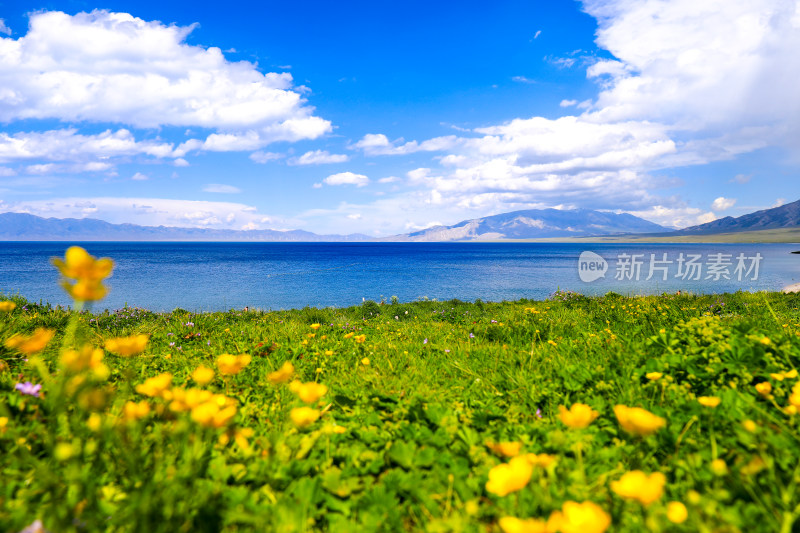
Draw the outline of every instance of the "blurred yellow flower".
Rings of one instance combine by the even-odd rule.
[[[548,533],[545,521],[536,519],[523,519],[507,516],[500,518],[498,523],[501,529],[505,533]]]
[[[287,382],[293,375],[295,370],[294,366],[290,361],[285,361],[279,370],[272,372],[267,375],[267,378],[271,383],[276,384]]]
[[[565,406],[559,406],[559,419],[566,425],[571,428],[578,429],[586,428],[589,424],[599,416],[598,412],[591,409],[591,407],[585,404],[577,403],[571,406],[568,411]]]
[[[712,396],[702,396],[697,398],[697,401],[702,405],[707,407],[714,408],[720,404],[721,400],[720,398]]]
[[[654,381],[659,380],[662,376],[663,378],[663,373],[659,372],[652,372],[645,374],[645,376],[648,380]]]
[[[105,297],[107,293],[107,288],[98,281],[79,280],[73,284],[63,280],[61,284],[64,289],[74,300],[83,302],[88,301],[94,301],[99,300]]]
[[[53,456],[58,460],[63,462],[68,460],[80,453],[80,449],[73,444],[64,442],[60,442],[54,447]]]
[[[662,496],[663,490],[666,480],[664,474],[657,472],[648,475],[639,470],[636,470],[625,473],[619,480],[611,482],[611,488],[615,493],[624,498],[634,500],[646,506],[657,500]]]
[[[124,406],[123,411],[123,419],[130,422],[139,420],[147,416],[150,412],[150,405],[145,401],[141,401],[137,403],[129,400]]]
[[[562,505],[562,510],[553,512],[547,522],[547,532],[553,532],[558,531],[562,533],[604,533],[611,523],[611,518],[602,508],[593,502],[587,501],[580,503],[572,501],[567,501]]]
[[[749,419],[742,422],[742,425],[744,429],[751,433],[753,433],[757,431],[757,427],[756,423],[752,420],[749,420]]]
[[[486,484],[486,490],[499,496],[505,496],[510,493],[520,490],[527,485],[531,477],[533,469],[532,465],[525,456],[519,456],[511,459],[508,463],[497,465],[490,470],[488,476],[489,478]]]
[[[191,411],[191,417],[193,421],[203,426],[211,428],[220,428],[227,425],[231,422],[237,411],[236,405],[230,405],[224,396],[220,399],[216,398],[196,406]]]
[[[666,420],[644,409],[637,407],[632,408],[622,405],[617,405],[614,409],[615,414],[619,422],[623,429],[630,433],[642,436],[651,435],[666,425]]]
[[[96,432],[100,430],[102,426],[102,416],[96,413],[92,413],[87,420],[87,426],[91,431]]]
[[[230,375],[235,375],[242,371],[252,360],[251,356],[247,354],[242,354],[237,356],[229,354],[223,354],[216,359],[216,364],[221,374]]]
[[[745,466],[741,467],[740,471],[742,475],[750,476],[758,473],[767,467],[766,463],[758,456],[754,456]]]
[[[354,339],[356,343],[361,343],[365,342],[366,339],[366,335],[364,334],[360,335],[358,335],[354,337]]]
[[[772,387],[771,383],[765,381],[755,385],[755,389],[762,397],[766,397],[770,395],[772,391]]]
[[[159,375],[148,379],[142,384],[136,386],[136,391],[144,395],[151,397],[160,397],[164,392],[169,390],[171,386],[172,378],[173,377],[171,373],[163,373]]]
[[[350,332],[344,335],[345,340],[346,339],[348,339],[354,336],[354,333],[352,332]]]
[[[366,357],[361,360],[362,365],[367,366],[371,365],[370,364],[370,359]]]
[[[797,377],[799,372],[795,369],[793,369],[789,371],[784,373],[784,377],[788,379],[793,379]]]
[[[511,458],[518,455],[522,446],[522,442],[501,442],[495,443],[488,440],[485,444],[491,451],[500,456]]]
[[[321,324],[317,323],[315,323],[310,325],[310,328],[314,330],[318,330],[321,326]]]
[[[7,301],[0,301],[0,312],[9,312],[15,309],[16,307],[16,303],[11,301],[5,300]]]
[[[111,352],[126,357],[138,354],[144,351],[147,345],[149,339],[149,335],[144,334],[134,335],[135,336],[111,338],[105,342],[105,348]]]
[[[713,473],[718,476],[724,476],[728,471],[727,465],[724,460],[720,459],[715,459],[710,463],[710,468]]]
[[[674,523],[679,524],[684,522],[688,517],[688,512],[684,504],[680,502],[676,501],[670,501],[667,506],[667,516],[668,520]]]
[[[109,276],[113,268],[113,261],[108,258],[97,259],[92,256],[83,248],[77,246],[73,246],[67,249],[64,260],[57,258],[52,258],[52,264],[57,267],[63,276],[70,279],[83,280],[99,281]]]
[[[83,346],[80,350],[69,349],[64,351],[60,357],[60,362],[62,367],[69,372],[78,373],[88,369],[92,370],[92,374],[97,378],[103,380],[107,379],[110,374],[110,369],[103,363],[104,353],[101,349],[93,347],[87,344]]]
[[[319,411],[306,406],[294,408],[290,411],[290,418],[295,426],[302,429],[312,424],[319,419],[320,415]]]
[[[215,375],[214,370],[208,367],[201,365],[195,369],[195,370],[192,374],[192,378],[198,385],[203,386],[209,384],[213,379]]]
[[[328,389],[325,385],[314,382],[302,383],[296,380],[290,383],[289,389],[293,392],[305,403],[314,403],[327,393]]]
[[[6,340],[4,344],[7,348],[15,349],[24,354],[29,355],[39,352],[44,349],[55,334],[54,330],[43,328],[38,328],[29,336],[16,334]]]
[[[538,466],[544,468],[546,468],[556,461],[556,456],[547,454],[538,454],[530,453],[525,455],[525,457],[534,467]]]

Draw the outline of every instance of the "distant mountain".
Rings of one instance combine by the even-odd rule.
[[[419,231],[393,237],[388,240],[409,241],[458,241],[508,239],[526,239],[572,237],[582,237],[644,233],[659,233],[672,231],[670,229],[626,213],[618,214],[582,209],[564,210],[545,209],[541,210],[523,210],[463,221],[451,226],[436,226]]]
[[[690,227],[677,231],[674,235],[700,235],[735,232],[800,227],[800,200],[774,208],[759,211],[734,218],[729,216],[704,224]]]
[[[343,235],[320,235],[300,230],[283,231],[273,230],[226,230],[157,226],[142,226],[131,224],[112,224],[98,219],[68,219],[46,218],[20,213],[0,213],[0,241],[191,241],[288,242],[327,242],[338,241],[351,242],[370,241],[375,239],[366,235],[359,234]]]

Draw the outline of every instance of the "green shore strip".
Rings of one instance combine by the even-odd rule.
[[[797,408],[800,403],[800,295],[773,293],[625,297],[614,294],[593,298],[562,292],[545,301],[485,302],[366,302],[358,307],[267,312],[155,313],[138,308],[78,313],[13,297],[15,308],[0,315],[0,530],[17,532],[39,521],[49,531],[130,531],[134,532],[219,531],[509,531],[517,523],[503,518],[531,519],[528,531],[571,531],[581,517],[567,513],[565,502],[594,502],[611,521],[608,531],[795,532],[800,514],[800,437]],[[487,487],[489,472],[510,459],[516,453],[549,455],[503,497]],[[63,355],[70,348],[107,347],[107,339],[148,335],[145,351],[125,358],[106,349],[85,373]],[[215,424],[177,400],[190,389],[208,391],[236,407],[235,416]],[[667,422],[649,436],[625,431],[614,414],[616,406],[641,407]],[[622,494],[615,483],[629,471],[664,474],[664,487],[643,486],[655,499],[649,505]],[[289,361],[295,380],[325,384],[327,392],[307,405],[276,373]],[[15,335],[32,335],[40,327],[56,332],[43,351],[29,356],[4,343]],[[564,424],[558,407],[586,404],[599,415],[581,430]],[[313,408],[320,418],[295,424],[289,413],[302,406]],[[200,365],[215,371],[209,384],[198,385],[191,376]],[[250,356],[235,360],[228,375],[219,372],[222,354]],[[149,378],[171,374],[171,389],[159,390]],[[25,383],[42,386],[38,395],[20,392]],[[602,531],[595,520],[581,531]],[[560,525],[553,515],[564,510]]]

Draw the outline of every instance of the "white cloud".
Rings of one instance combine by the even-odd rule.
[[[173,165],[177,167],[186,167],[190,166],[189,162],[186,159],[182,158],[178,158],[173,161]]]
[[[727,198],[723,197],[717,197],[711,205],[711,209],[718,211],[724,211],[734,206],[736,202],[736,199]]]
[[[12,33],[11,29],[6,25],[3,19],[0,19],[0,34],[11,35]]]
[[[303,155],[298,157],[290,159],[286,162],[290,165],[312,165],[347,162],[350,158],[344,154],[330,154],[329,152],[321,150],[305,152]]]
[[[541,34],[542,33],[541,30],[537,30],[533,38],[534,40],[538,38]]]
[[[403,138],[391,143],[385,134],[366,134],[362,139],[355,144],[355,147],[363,150],[366,155],[403,155],[423,151],[444,151],[454,148],[461,141],[454,135],[433,138],[423,142],[411,141],[403,143]]]
[[[395,176],[388,176],[390,177],[379,178],[378,183],[386,184],[388,183],[392,183],[400,181],[400,178]]]
[[[772,206],[773,208],[778,207],[780,207],[786,204],[787,200],[784,198],[778,198]]]
[[[253,161],[260,164],[264,164],[270,161],[280,159],[284,156],[278,153],[257,151],[250,154],[249,158]]]
[[[367,176],[350,172],[343,172],[328,176],[322,181],[326,184],[331,185],[354,185],[358,187],[366,186],[369,182],[369,178]]]
[[[114,122],[141,128],[156,128],[162,126],[195,126],[230,131],[255,130],[267,140],[313,138],[329,130],[331,124],[313,116],[313,110],[292,86],[292,76],[287,73],[262,73],[250,62],[228,62],[219,48],[190,45],[184,41],[195,26],[165,25],[157,21],[146,21],[128,14],[97,10],[72,16],[61,12],[35,12],[31,14],[28,33],[18,39],[3,38],[0,43],[0,120],[7,122],[22,119],[55,119],[72,122]]]
[[[357,213],[353,213],[355,214],[351,214],[347,215],[347,218],[353,220],[358,220],[362,219],[362,215]]]
[[[94,197],[96,198],[56,198],[41,200],[3,203],[3,209],[12,212],[23,212],[45,217],[68,218],[83,218],[89,209],[93,217],[115,223],[130,223],[149,226],[203,227],[221,229],[238,229],[252,223],[255,229],[263,228],[263,220],[281,223],[281,219],[275,219],[257,211],[255,207],[240,203],[146,198]]]
[[[16,171],[14,169],[6,167],[0,167],[0,177],[5,176],[5,177],[12,176],[16,175]]]
[[[533,79],[528,78],[524,76],[514,76],[510,79],[515,82],[529,84],[533,84],[537,83],[537,81]]]
[[[214,193],[230,194],[234,194],[241,193],[241,189],[234,186],[223,184],[209,184],[203,187],[203,192]]]
[[[143,181],[150,180],[148,176],[140,172],[136,172],[132,177],[131,179],[135,181]]]
[[[578,102],[577,100],[569,100],[565,99],[560,102],[560,107],[567,107],[574,106],[579,103]]]
[[[732,183],[736,183],[743,184],[747,183],[752,179],[753,175],[751,174],[738,174],[728,182]]]

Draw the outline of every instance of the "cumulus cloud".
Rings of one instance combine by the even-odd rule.
[[[328,176],[322,181],[326,184],[331,185],[354,185],[358,187],[366,186],[369,182],[369,178],[367,176],[350,172],[343,172]]]
[[[253,161],[260,164],[264,164],[270,161],[280,159],[284,156],[278,153],[258,151],[250,154],[249,158]]]
[[[711,205],[711,209],[719,211],[724,211],[734,206],[736,202],[736,199],[727,198],[723,197],[717,197]]]
[[[255,207],[239,203],[165,199],[155,198],[123,198],[109,197],[79,198],[70,197],[41,200],[3,203],[4,211],[28,213],[44,217],[69,218],[83,218],[90,212],[93,218],[97,218],[114,223],[130,223],[148,226],[202,227],[220,229],[239,229],[248,224],[253,224],[252,229],[265,229],[263,221],[281,222],[257,211]]]
[[[143,181],[150,180],[148,176],[140,172],[136,172],[132,177],[131,179],[135,181]]]
[[[6,25],[3,19],[0,19],[0,34],[11,35],[12,33],[11,29]]]
[[[309,151],[298,157],[290,159],[286,162],[290,165],[311,165],[335,163],[347,162],[350,158],[344,154],[331,154],[327,151],[321,150],[316,150],[314,151]]]
[[[223,184],[209,184],[204,186],[202,190],[209,193],[213,193],[234,194],[241,193],[241,189],[237,187],[229,185]]]
[[[735,176],[729,181],[732,183],[736,183],[743,184],[747,183],[751,180],[753,175],[751,174],[738,174]]]
[[[355,147],[363,150],[366,155],[403,155],[423,151],[444,151],[453,148],[460,143],[460,139],[454,135],[433,138],[420,143],[416,141],[403,142],[403,138],[391,143],[385,134],[366,134],[363,138],[356,143]]]

